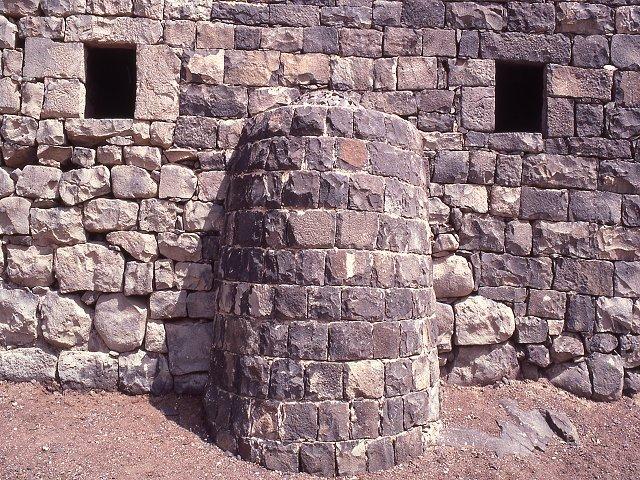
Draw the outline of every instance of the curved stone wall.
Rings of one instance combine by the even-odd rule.
[[[437,334],[433,329],[435,298],[433,291],[426,184],[428,164],[421,154],[422,139],[413,125],[397,117],[330,100],[328,106],[316,103],[279,108],[256,117],[245,130],[244,142],[232,163],[226,210],[226,224],[219,271],[220,279],[211,378],[205,401],[210,428],[219,446],[272,469],[334,476],[381,470],[420,456],[439,416]]]

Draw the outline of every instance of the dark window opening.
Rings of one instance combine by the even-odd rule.
[[[87,94],[85,112],[85,118],[133,118],[135,107],[136,83],[136,49],[86,47],[86,69],[87,73],[86,86]]]
[[[544,65],[496,62],[496,84],[495,127],[497,132],[542,132],[542,114],[544,83]]]

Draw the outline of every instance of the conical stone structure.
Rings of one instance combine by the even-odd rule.
[[[321,95],[306,102],[265,112],[249,122],[230,170],[225,229],[219,267],[219,289],[210,382],[205,397],[208,424],[217,444],[225,449],[271,469],[335,476],[385,469],[419,456],[436,436],[439,414],[439,376],[435,329],[427,197],[428,162],[422,155],[422,137],[412,124],[400,118],[359,107],[349,101]]]

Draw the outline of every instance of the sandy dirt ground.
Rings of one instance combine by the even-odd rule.
[[[131,397],[116,393],[51,392],[38,385],[0,383],[0,479],[213,479],[236,480],[310,479],[315,477],[271,472],[231,457],[206,441],[199,398],[173,395],[159,398]],[[499,403],[503,399],[516,399],[522,408],[545,407],[563,411],[572,419],[582,437],[580,446],[558,445],[525,457],[508,456],[499,459],[492,453],[467,448],[435,447],[416,462],[381,473],[364,475],[363,479],[425,479],[592,480],[637,480],[640,475],[640,400],[626,398],[611,404],[595,403],[580,399],[544,383],[517,383],[481,388],[445,387],[443,393],[443,424],[480,429],[494,435],[499,431],[495,420],[508,418]]]

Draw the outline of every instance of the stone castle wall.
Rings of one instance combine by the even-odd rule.
[[[625,375],[628,390],[637,389],[640,360],[640,176],[636,140],[640,132],[640,7],[624,1],[582,2],[479,2],[328,0],[257,2],[162,0],[0,0],[0,94],[2,167],[0,171],[0,378],[58,380],[65,386],[146,391],[201,391],[207,378],[218,283],[214,281],[223,241],[227,168],[236,151],[247,117],[293,102],[305,91],[320,89],[342,91],[365,107],[408,119],[423,132],[423,153],[430,163],[430,221],[433,233],[434,277],[442,372],[457,383],[484,383],[518,375],[550,377],[557,385],[593,399],[614,399],[621,394]],[[136,46],[137,90],[134,119],[102,120],[83,118],[86,90],[85,45]],[[531,62],[546,65],[543,134],[495,133],[495,61]],[[388,198],[390,186],[362,185],[367,195]],[[330,284],[329,263],[319,281]]]

